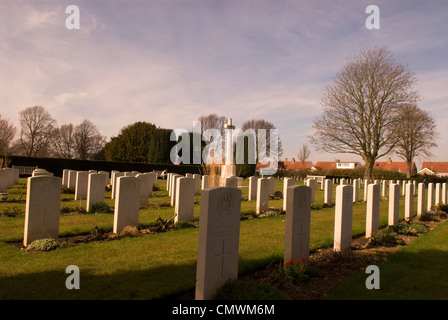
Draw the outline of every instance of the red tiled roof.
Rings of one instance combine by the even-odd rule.
[[[422,169],[427,168],[436,173],[448,173],[448,162],[423,162],[422,165]]]
[[[336,162],[334,161],[318,161],[314,166],[315,168],[319,168],[323,170],[329,170],[336,169]]]
[[[309,168],[312,166],[312,162],[310,161],[306,161],[303,163],[300,161],[284,161],[284,165],[286,170],[300,170],[304,169]]]
[[[407,171],[407,163],[405,162],[390,162],[386,161],[388,162],[375,162],[373,169],[378,169],[388,171],[394,171],[404,173],[408,172]],[[411,171],[416,171],[416,167],[414,161],[412,164]]]

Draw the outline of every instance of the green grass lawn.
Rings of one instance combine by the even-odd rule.
[[[410,244],[393,254],[384,262],[378,264],[380,275],[380,288],[368,290],[365,285],[365,281],[369,275],[362,272],[346,281],[332,291],[325,299],[353,299],[358,300],[362,299],[377,300],[444,300],[448,299],[448,270],[447,266],[448,256],[448,223],[444,222],[431,232],[420,236]]]
[[[35,254],[25,253],[7,242],[23,240],[24,215],[0,218],[0,299],[153,299],[194,288],[195,284],[198,228],[177,230],[161,233],[121,239],[96,244],[92,243]],[[284,235],[284,215],[241,221],[239,263],[239,273],[243,274],[281,260],[283,255]],[[95,226],[112,231],[113,221],[113,214],[89,214],[74,213],[60,215],[60,235],[65,236],[92,232]],[[311,211],[311,250],[333,245],[334,207]],[[140,210],[140,224],[145,225],[155,221],[159,215],[165,219],[172,218],[175,208],[165,206],[169,199],[165,190],[166,181],[158,180],[159,191],[155,192],[155,197],[149,200],[150,206]],[[20,178],[20,184],[9,190],[11,197],[6,203],[0,203],[0,215],[8,208],[16,207],[16,211],[25,210],[24,195],[18,203],[13,201],[20,193],[26,180]],[[365,231],[365,218],[366,204],[360,203],[354,205],[353,220],[353,235],[362,235]],[[64,271],[68,265],[76,265],[80,268],[81,290],[67,290],[64,282],[68,276]],[[75,201],[71,194],[63,194],[62,198],[69,199],[61,202],[61,208],[66,207],[74,208],[85,206],[85,201]],[[241,201],[242,214],[255,212],[255,201]],[[388,201],[381,201],[380,225],[386,225]],[[283,200],[271,200],[268,206],[282,208]],[[316,203],[323,203],[323,192],[318,188],[316,192]],[[114,202],[108,193],[105,201],[113,208]],[[195,204],[195,219],[199,219],[199,204]],[[282,191],[282,181],[276,181],[276,190]],[[400,218],[404,218],[404,205],[402,201]],[[247,198],[247,188],[242,187],[243,196]],[[243,186],[247,186],[246,179]]]

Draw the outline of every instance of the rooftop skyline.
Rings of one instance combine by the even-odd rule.
[[[73,2],[50,0],[41,1],[7,0],[0,3],[0,115],[19,127],[19,111],[34,105],[42,105],[60,125],[68,123],[79,124],[85,119],[92,121],[107,138],[117,135],[121,128],[137,121],[147,121],[163,128],[192,128],[193,122],[201,116],[213,113],[232,119],[238,129],[245,120],[262,119],[272,122],[278,129],[283,146],[283,158],[296,158],[301,145],[308,142],[306,136],[312,132],[312,121],[323,113],[319,102],[324,87],[331,84],[336,74],[350,58],[366,47],[387,46],[392,52],[397,62],[406,64],[418,79],[417,88],[421,96],[419,107],[429,112],[435,119],[439,136],[432,157],[414,161],[448,161],[448,38],[445,27],[448,16],[447,1],[364,1],[234,1],[197,0],[187,1],[76,1],[80,11],[80,29],[66,29],[67,8]],[[376,4],[380,10],[380,30],[366,29],[366,6]],[[321,154],[313,151],[310,161],[363,161],[357,155]],[[386,156],[398,161],[394,154]]]

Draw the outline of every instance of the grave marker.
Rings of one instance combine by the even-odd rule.
[[[341,185],[336,187],[335,219],[334,238],[334,251],[345,251],[351,247],[352,235],[353,204],[353,187],[348,185]]]
[[[62,178],[51,176],[37,176],[28,178],[27,183],[27,190],[25,216],[24,237],[23,244],[25,247],[33,241],[39,239],[52,238],[57,239],[59,231],[60,204],[61,200],[61,190]]]
[[[269,178],[259,178],[257,182],[257,189],[256,210],[256,214],[260,214],[264,212],[268,209],[269,205],[269,199],[270,183],[268,179]]]
[[[368,188],[367,199],[366,222],[366,238],[372,237],[375,232],[379,229],[380,195],[380,188],[379,184],[369,184],[367,188]]]
[[[175,213],[176,213],[175,222],[183,221],[193,222],[194,208],[195,186],[195,178],[180,177],[176,183],[176,190]]]
[[[291,178],[284,178],[283,183],[283,210],[286,211],[287,205],[287,193],[288,187],[293,186],[294,184],[294,180]]]
[[[423,183],[419,183],[418,186],[418,190],[417,209],[417,216],[419,217],[423,214],[425,213],[424,207],[425,203],[425,184]]]
[[[87,171],[78,171],[76,177],[75,198],[75,200],[86,200],[87,198],[87,189],[89,172]]]
[[[249,186],[248,199],[249,201],[254,200],[256,200],[257,196],[257,184],[258,178],[253,176],[252,176],[248,178],[249,182]]]
[[[309,259],[310,229],[311,203],[311,188],[306,186],[300,185],[302,186],[291,186],[287,188],[287,201],[285,221],[285,232],[284,255],[284,261],[285,263],[291,260]]]
[[[202,191],[201,198],[198,249],[195,296],[196,300],[207,300],[212,299],[217,290],[228,281],[237,278],[238,274],[238,259],[241,205],[241,192],[238,188],[224,187],[214,187]]]
[[[405,203],[405,219],[409,221],[410,220],[411,220],[413,216],[414,206],[413,183],[408,183],[406,184]]]
[[[392,184],[390,185],[389,186],[389,202],[388,221],[388,225],[392,225],[390,226],[397,225],[399,222],[399,213],[400,191],[400,185],[398,184]]]
[[[88,181],[86,210],[91,213],[91,208],[94,203],[99,202],[104,202],[105,200],[104,174],[98,173],[92,173],[88,175]]]
[[[139,215],[140,189],[140,180],[135,177],[129,176],[122,176],[117,178],[117,184],[114,214],[114,218],[113,233],[119,233],[127,226],[133,226],[138,227]]]

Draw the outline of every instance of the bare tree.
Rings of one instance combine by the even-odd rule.
[[[2,119],[0,115],[0,155],[5,155],[8,153],[10,145],[14,137],[17,130],[15,126],[8,120],[6,119]]]
[[[72,159],[74,155],[74,128],[73,124],[66,124],[59,127],[60,128],[55,128],[53,135],[52,148],[53,153],[56,157],[68,159]]]
[[[48,145],[56,122],[42,106],[35,106],[24,109],[19,114],[21,129],[18,144],[24,154],[28,156],[32,156],[45,155],[48,150]]]
[[[418,94],[413,88],[416,82],[414,74],[405,66],[394,61],[391,51],[386,48],[375,48],[369,50],[365,50],[350,60],[336,76],[333,85],[326,87],[321,102],[323,109],[323,115],[314,121],[313,127],[315,131],[309,138],[318,150],[334,153],[349,153],[359,155],[364,161],[366,166],[365,179],[372,179],[373,165],[377,159],[389,153],[398,142],[397,135],[400,108],[404,105],[415,103],[418,98]]]
[[[84,120],[81,124],[76,126],[74,129],[73,137],[74,139],[74,154],[76,158],[83,160],[90,159],[96,154],[105,146],[106,138],[100,134],[97,128],[93,123],[88,120]]]
[[[271,130],[276,130],[276,129],[275,125],[268,121],[264,120],[257,120],[253,119],[247,121],[242,124],[241,130],[244,132],[248,129],[252,129],[255,131],[256,135],[256,145],[259,146],[258,137],[258,133],[260,129],[261,129],[265,130],[266,134],[266,151],[271,150],[271,138],[270,133],[271,135]],[[278,141],[277,140],[278,146],[278,153],[277,157],[280,158],[283,152],[282,143],[279,137],[277,135]],[[257,151],[260,152],[260,150]]]
[[[302,164],[302,169],[305,169],[305,162],[310,158],[311,154],[311,150],[307,144],[302,144],[302,145],[297,155],[298,159]]]
[[[394,150],[395,154],[396,154],[407,163],[407,178],[411,177],[412,162],[416,157],[423,156],[431,156],[430,149],[438,146],[434,141],[436,140],[435,120],[431,117],[429,113],[419,108],[414,104],[410,104],[403,107],[401,111],[397,134],[399,139]]]
[[[210,129],[216,129],[220,131],[222,137],[224,133],[224,125],[228,119],[224,116],[218,116],[218,115],[214,113],[215,114],[210,114],[206,116],[203,116],[199,117],[199,121],[201,126],[201,131],[200,129],[201,135],[205,130]]]

